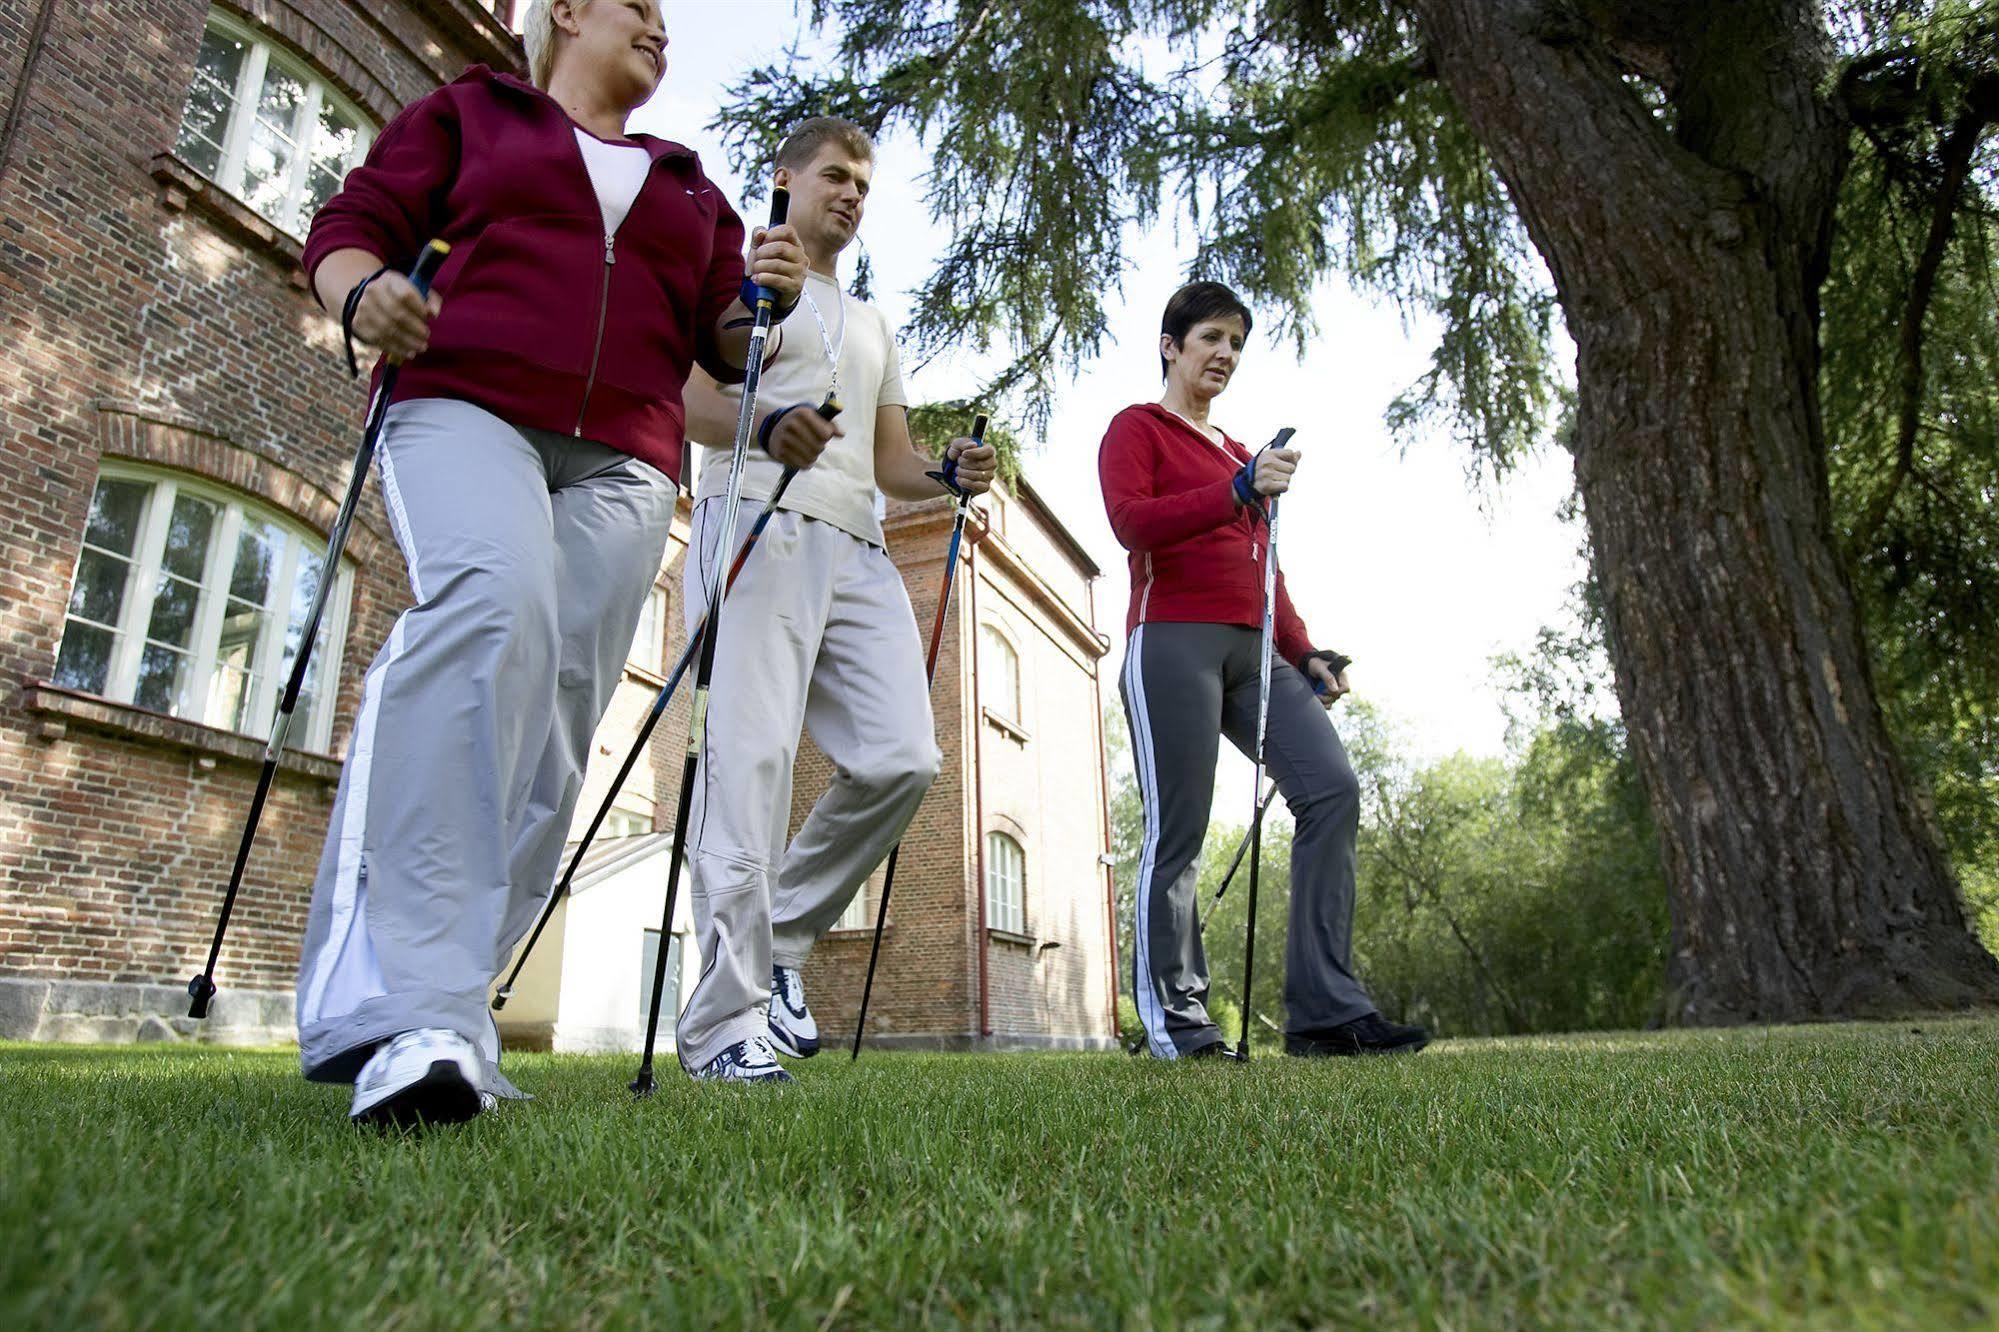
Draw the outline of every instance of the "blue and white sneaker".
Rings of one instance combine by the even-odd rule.
[[[780,1085],[793,1083],[793,1079],[778,1063],[767,1041],[761,1036],[755,1036],[727,1047],[699,1069],[688,1070],[697,1081],[750,1083]]]
[[[494,1103],[480,1087],[480,1063],[473,1045],[457,1033],[446,1029],[416,1029],[401,1034],[377,1048],[356,1079],[350,1121],[371,1126],[401,1128],[456,1123],[473,1119]]]
[[[774,967],[768,1013],[769,1040],[776,1052],[792,1058],[809,1058],[820,1050],[818,1028],[806,1004],[801,973],[797,968]]]

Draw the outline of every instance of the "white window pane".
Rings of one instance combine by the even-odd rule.
[[[671,1029],[671,1020],[678,1015],[682,945],[680,935],[671,936],[661,995],[660,1010],[663,1026]],[[659,930],[646,929],[642,939],[638,1025],[643,1029],[650,1011],[656,969],[658,964]]]
[[[112,653],[117,637],[111,630],[70,621],[65,627],[53,681],[59,687],[102,695],[106,692]]]
[[[193,632],[199,612],[201,590],[198,584],[162,573],[156,582],[147,634],[148,639],[161,645],[184,651],[190,647]]]
[[[165,549],[161,558],[163,568],[169,573],[198,583],[202,578],[206,565],[209,545],[219,513],[219,506],[190,494],[183,493],[176,496],[168,529]]]
[[[303,82],[275,64],[268,66],[258,99],[256,118],[251,130],[244,164],[243,197],[253,208],[269,220],[287,222],[287,203],[297,148],[294,136],[300,108],[307,100],[308,90]]]
[[[159,644],[149,643],[142,653],[138,682],[133,700],[139,707],[173,715],[183,715],[187,709],[192,673],[189,654]]]
[[[257,678],[255,666],[264,635],[269,631],[270,617],[261,607],[232,597],[228,600],[222,622],[215,663],[216,672],[209,696],[207,724],[242,731],[261,723],[248,716],[248,709],[255,696]]]
[[[81,553],[68,609],[70,616],[113,627],[119,623],[132,567],[130,562],[86,547]]]
[[[204,36],[183,114],[183,120],[175,151],[198,170],[213,177],[221,167],[228,124],[235,110],[235,91],[250,44],[226,33],[211,28]]]
[[[272,585],[277,573],[284,548],[285,534],[276,523],[246,515],[243,522],[232,567],[229,591],[231,596],[261,608],[271,605]]]
[[[631,665],[655,673],[661,671],[664,655],[665,620],[668,608],[666,590],[655,587],[649,594],[642,610],[627,657]]]
[[[104,479],[99,481],[95,490],[85,532],[85,541],[104,550],[127,556],[133,555],[147,497],[152,488],[149,483],[123,480]]]

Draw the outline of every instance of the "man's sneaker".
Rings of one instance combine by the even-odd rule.
[[[455,1032],[443,1029],[417,1029],[403,1033],[377,1048],[356,1079],[350,1120],[371,1126],[401,1128],[462,1122],[474,1118],[488,1107],[479,1086],[480,1063],[473,1045]]]
[[[795,1081],[778,1063],[765,1037],[755,1036],[728,1046],[699,1069],[690,1070],[691,1075],[698,1081],[782,1084],[788,1084]]]
[[[1211,1059],[1216,1058],[1231,1059],[1235,1058],[1235,1050],[1224,1040],[1217,1040],[1183,1053],[1180,1057],[1184,1059]]]
[[[1322,1032],[1286,1033],[1285,1042],[1286,1054],[1304,1057],[1325,1057],[1414,1053],[1424,1048],[1429,1042],[1429,1033],[1421,1026],[1400,1024],[1388,1021],[1378,1013],[1372,1013]]]
[[[797,968],[774,967],[768,1013],[769,1039],[776,1052],[794,1058],[809,1058],[820,1050],[819,1032],[806,1004],[801,973]]]

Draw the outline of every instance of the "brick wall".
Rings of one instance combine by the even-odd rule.
[[[178,983],[199,967],[254,783],[259,745],[192,725],[32,688],[51,673],[89,500],[103,456],[138,459],[208,477],[324,530],[347,480],[363,392],[346,378],[335,327],[304,292],[295,270],[296,247],[239,207],[234,222],[162,183],[156,157],[172,149],[209,6],[200,0],[155,0],[142,14],[110,0],[58,3],[31,85],[18,84],[37,5],[10,5],[0,17],[0,64],[20,120],[0,181],[0,323],[10,355],[0,359],[0,976]],[[380,120],[474,60],[506,55],[468,0],[432,0],[425,6],[337,0],[254,0],[224,7],[267,31]],[[280,778],[267,811],[219,979],[224,987],[287,987],[292,979],[308,885],[329,812],[336,764],[300,760]],[[343,750],[368,658],[407,599],[403,574],[377,494],[370,490],[349,548],[356,574],[332,748]]]

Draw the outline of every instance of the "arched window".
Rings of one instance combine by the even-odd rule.
[[[306,63],[221,12],[210,11],[174,153],[279,228],[302,237],[319,206],[338,189],[347,172],[363,160],[376,132],[371,119],[312,73]]]
[[[989,928],[1023,934],[1027,933],[1024,903],[1025,856],[1020,844],[1005,832],[993,831],[986,836],[986,866],[987,924]]]
[[[1018,654],[1012,644],[996,626],[989,622],[981,625],[983,675],[981,680],[980,703],[995,715],[1017,726],[1023,725],[1020,662]]]
[[[229,730],[266,738],[321,575],[325,539],[291,520],[211,485],[174,473],[107,462],[93,494],[52,684]],[[323,682],[337,680],[352,577],[344,567],[327,606],[295,718],[292,744],[322,752],[330,742],[332,710]]]

